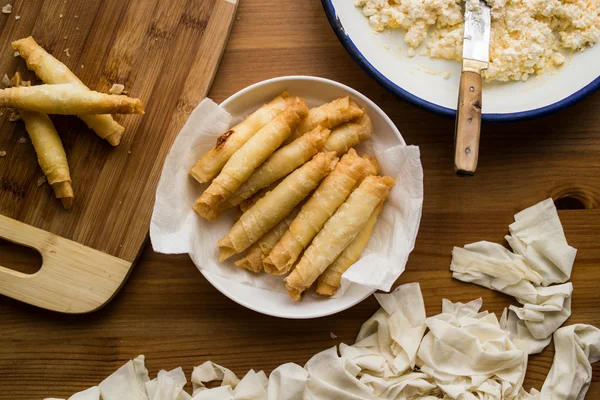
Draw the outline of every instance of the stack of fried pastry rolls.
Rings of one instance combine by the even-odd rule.
[[[14,109],[21,116],[36,152],[40,166],[53,190],[65,208],[71,208],[74,197],[66,154],[61,141],[48,114],[75,115],[82,119],[96,134],[116,147],[120,142],[125,129],[115,121],[110,114],[144,114],[142,102],[138,99],[120,95],[112,95],[92,91],[86,87],[69,68],[45,51],[31,36],[14,42],[12,46],[26,62],[29,69],[33,71],[45,84],[34,86],[22,80],[18,72],[11,81],[11,86],[0,91],[0,106]]]
[[[238,208],[238,218],[227,234],[218,241],[220,261],[225,261],[237,256],[236,265],[252,272],[286,276],[284,280],[290,297],[297,301],[315,282],[317,293],[330,297],[341,287],[341,276],[360,256],[370,237],[378,216],[394,182],[391,177],[380,177],[376,158],[356,153],[354,147],[370,137],[374,131],[369,116],[349,97],[340,98],[309,110],[304,100],[284,92],[257,110],[218,138],[216,145],[199,159],[189,173],[198,181],[209,185],[192,207],[203,218],[212,222],[229,209]]]

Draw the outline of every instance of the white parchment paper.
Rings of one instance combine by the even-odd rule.
[[[265,274],[255,274],[235,266],[232,262],[222,263],[218,261],[217,241],[224,236],[233,224],[233,213],[225,214],[215,222],[209,222],[196,215],[191,206],[208,185],[201,185],[189,176],[188,172],[201,155],[213,147],[217,137],[228,129],[233,120],[232,116],[211,100],[206,98],[194,110],[174,143],[166,159],[158,186],[150,228],[150,238],[155,251],[167,254],[188,253],[198,268],[237,282],[274,291],[285,292],[282,277]],[[359,260],[343,275],[343,288],[353,283],[389,291],[393,283],[404,270],[409,253],[413,249],[421,216],[423,196],[423,174],[418,147],[400,145],[388,148],[389,134],[385,140],[376,133],[358,148],[359,154],[366,153],[377,156],[383,174],[394,177],[396,182],[378,220],[370,241]]]

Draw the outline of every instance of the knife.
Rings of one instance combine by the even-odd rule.
[[[463,49],[463,61],[459,92],[455,130],[455,170],[458,176],[472,176],[475,172],[478,160],[481,120],[482,98],[482,81],[481,72],[489,67],[490,27],[491,23],[490,8],[484,0],[467,0],[466,4]]]

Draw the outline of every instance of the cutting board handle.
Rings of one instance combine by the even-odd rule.
[[[95,311],[103,306],[116,294],[129,273],[131,263],[4,216],[0,215],[0,237],[14,243],[35,249],[42,255],[42,268],[34,274],[25,274],[0,266],[0,294],[46,309],[66,313],[77,314]]]

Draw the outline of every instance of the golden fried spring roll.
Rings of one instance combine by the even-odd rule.
[[[49,85],[45,84],[36,86],[7,88],[0,91],[0,107],[8,107],[50,114],[74,115],[91,114],[106,114],[110,113],[121,114],[144,114],[143,107],[141,100],[121,95],[111,95],[87,90],[76,84],[57,84]]]
[[[35,150],[38,158],[38,162],[48,182],[52,187],[57,198],[61,199],[64,207],[68,209],[72,206],[74,195],[72,190],[70,173],[66,155],[63,145],[51,120],[46,114],[19,110],[20,114]]]
[[[296,100],[294,97],[289,97],[286,91],[248,116],[241,122],[220,136],[217,140],[216,146],[203,155],[196,163],[190,171],[190,175],[196,179],[199,183],[206,183],[213,179],[221,170],[232,155],[239,149],[257,132]]]
[[[193,209],[201,216],[210,221],[214,221],[224,209],[223,204],[252,174],[257,167],[270,157],[273,153],[290,134],[302,118],[307,114],[308,110],[303,99],[296,98],[295,104],[290,106],[257,132],[237,151],[229,159],[219,174],[196,202]]]
[[[217,242],[220,252],[220,261],[224,261],[236,254],[240,253],[248,248],[288,215],[302,200],[308,196],[333,169],[338,159],[333,151],[326,153],[319,153],[310,161],[299,168],[287,177],[274,189],[268,193],[246,212],[242,216],[234,225],[227,234]]]
[[[330,130],[341,124],[363,115],[364,111],[350,99],[351,98],[347,96],[311,109],[308,115],[298,126],[292,135],[287,139],[286,144],[319,126]]]
[[[238,205],[261,189],[266,187],[289,174],[312,158],[317,153],[322,149],[330,132],[328,129],[317,127],[310,132],[300,137],[289,144],[276,151],[267,161],[257,168],[247,181],[234,193],[228,201],[233,206]]]
[[[14,42],[12,44],[13,49],[18,51],[20,55],[26,62],[29,69],[35,72],[38,77],[44,82],[48,84],[55,84],[72,83],[79,84],[82,88],[87,88],[69,68],[47,52],[40,46],[36,42],[31,36]],[[116,146],[120,143],[125,128],[119,124],[109,115],[81,115],[80,117],[87,125],[91,129],[100,137],[107,140],[111,145]]]
[[[268,187],[260,190],[254,195],[248,199],[244,200],[239,206],[241,211],[245,212],[255,205],[258,200],[263,197],[270,191],[274,189],[281,181],[279,181],[274,183]]]
[[[288,293],[293,300],[300,300],[302,293],[311,286],[326,269],[332,263],[366,226],[367,222],[379,203],[386,199],[392,186],[395,182],[393,178],[387,177],[370,176],[365,178],[359,186],[348,198],[328,221],[309,246],[295,268],[285,280]]]
[[[378,172],[369,159],[359,157],[352,148],[349,153],[344,155],[333,171],[322,183],[303,207],[298,217],[294,220],[289,229],[275,246],[264,262],[266,272],[277,275],[287,273],[292,267],[302,252],[323,227],[327,221],[345,201],[357,184],[370,175],[374,175]]]
[[[354,147],[371,136],[373,132],[371,120],[366,111],[361,117],[341,125],[334,129],[329,136],[324,147],[324,151],[335,151],[339,156],[346,153],[349,149]]]
[[[235,262],[236,265],[256,273],[260,272],[264,269],[263,264],[263,258],[269,254],[272,249],[282,236],[289,228],[290,225],[300,210],[301,206],[297,206],[292,213],[285,218],[249,248],[243,258]]]
[[[316,291],[319,294],[327,296],[333,296],[340,287],[342,274],[359,259],[362,252],[370,238],[378,217],[383,205],[381,201],[369,218],[365,226],[356,237],[327,269],[319,276]]]

